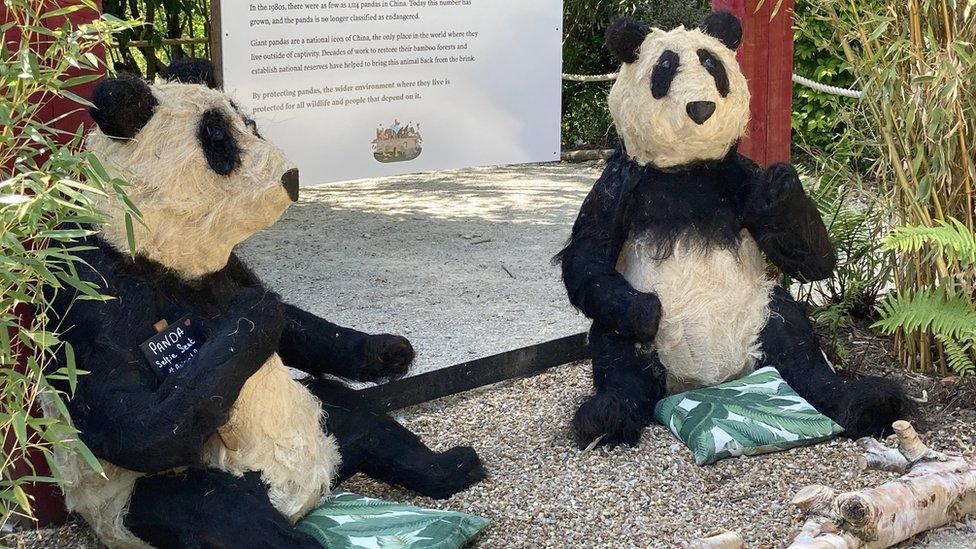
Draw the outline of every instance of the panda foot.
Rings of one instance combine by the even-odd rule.
[[[596,441],[596,445],[605,446],[627,445],[635,446],[639,443],[642,433],[648,422],[642,418],[636,404],[624,396],[612,393],[599,393],[585,400],[575,414],[572,424],[577,444],[581,450],[587,448]]]
[[[846,382],[849,401],[846,408],[838,419],[838,423],[845,429],[844,436],[854,439],[865,437],[880,438],[892,434],[892,422],[912,416],[916,407],[906,396],[902,387],[896,382],[889,379],[873,377],[866,377]]]
[[[473,448],[469,447],[455,447],[433,457],[431,464],[426,468],[424,486],[415,488],[423,495],[435,499],[447,499],[486,478],[486,474],[482,462]]]
[[[358,381],[378,381],[384,378],[397,378],[406,374],[415,354],[411,343],[404,337],[387,334],[368,335],[362,344],[361,356],[364,358],[360,376],[356,376]]]

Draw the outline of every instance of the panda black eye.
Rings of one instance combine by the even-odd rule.
[[[711,52],[705,49],[699,49],[697,53],[701,64],[713,78],[715,82],[717,90],[722,97],[726,97],[730,92],[730,82],[725,67],[720,60]]]
[[[669,50],[665,50],[661,55],[652,71],[651,78],[651,88],[652,96],[656,99],[660,99],[667,95],[678,70],[680,59],[676,52]]]
[[[231,174],[241,162],[241,151],[235,137],[230,131],[231,125],[229,116],[219,109],[212,109],[203,113],[200,120],[197,133],[199,142],[209,166],[215,173],[226,176]]]

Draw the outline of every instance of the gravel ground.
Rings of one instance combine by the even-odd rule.
[[[567,423],[576,405],[590,390],[589,363],[564,366],[535,377],[505,382],[495,386],[450,397],[402,411],[397,418],[439,450],[458,444],[473,445],[485,461],[490,478],[448,501],[438,502],[357,475],[341,488],[416,505],[465,511],[490,518],[492,523],[475,545],[482,548],[515,547],[673,547],[678,540],[693,538],[717,528],[739,529],[753,548],[776,548],[797,530],[798,516],[787,503],[797,490],[810,483],[822,483],[844,491],[877,484],[892,476],[881,472],[860,472],[856,464],[858,452],[853,442],[840,439],[827,443],[764,456],[727,460],[710,467],[696,467],[691,454],[661,425],[649,428],[638,448],[597,449],[583,454],[573,445]],[[951,409],[934,414],[926,440],[938,450],[957,452],[976,448],[976,411]],[[25,533],[7,542],[24,548],[97,547],[85,528],[74,525],[54,531]],[[976,524],[975,520],[923,536],[902,546],[929,549],[976,549]]]
[[[696,467],[692,455],[662,426],[650,427],[638,448],[597,449],[583,454],[573,444],[567,422],[579,401],[591,390],[588,363],[563,367],[539,376],[505,383],[488,390],[450,397],[405,411],[399,419],[418,434],[442,448],[457,444],[471,444],[481,453],[491,478],[444,503],[425,499],[360,476],[347,483],[346,489],[425,506],[437,506],[488,516],[493,523],[480,540],[479,547],[671,547],[677,540],[694,538],[717,528],[738,529],[753,548],[776,547],[797,530],[797,515],[786,503],[804,485],[820,482],[843,491],[878,484],[891,476],[885,473],[859,471],[856,462],[858,451],[852,442],[840,439],[824,444],[763,456],[722,461],[711,467]],[[933,423],[926,439],[937,449],[956,452],[976,447],[976,411],[957,411]],[[976,522],[934,534],[907,546],[934,549],[976,548]]]

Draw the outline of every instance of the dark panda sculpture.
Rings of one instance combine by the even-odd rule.
[[[407,339],[390,334],[370,335],[337,325],[283,302],[258,279],[233,252],[234,246],[274,223],[299,195],[299,172],[220,91],[171,81],[151,86],[137,78],[105,79],[94,91],[91,114],[100,128],[88,136],[87,147],[109,171],[127,181],[127,195],[141,212],[142,222],[135,222],[135,257],[128,253],[124,214],[116,197],[96,197],[107,219],[87,241],[79,276],[114,298],[108,301],[77,300],[67,289],[56,296],[54,321],[73,348],[78,368],[90,372],[80,378],[68,408],[82,439],[100,461],[105,475],[93,471],[77,454],[57,454],[68,507],[86,519],[104,544],[113,547],[320,547],[314,540],[291,526],[328,495],[332,487],[358,472],[437,498],[446,498],[484,477],[481,463],[473,449],[462,446],[437,454],[388,415],[371,412],[371,404],[342,383],[317,378],[324,373],[365,382],[405,373],[415,353]],[[176,363],[169,358],[189,357],[179,370],[162,372],[141,347],[154,339],[162,319],[176,327],[157,347],[166,350],[164,368]],[[314,376],[302,381],[294,380],[286,365]],[[182,66],[182,75],[199,75],[200,63]]]
[[[739,19],[727,12],[715,12],[697,29],[653,30],[633,19],[618,19],[607,31],[607,47],[623,64],[608,101],[622,143],[582,205],[568,245],[558,256],[570,302],[593,320],[590,336],[596,394],[585,401],[574,415],[573,426],[581,448],[600,438],[600,445],[636,444],[659,399],[668,394],[738,378],[761,366],[774,366],[801,396],[844,427],[848,436],[883,435],[910,407],[902,389],[893,381],[876,378],[843,380],[828,366],[804,309],[767,275],[763,255],[795,280],[814,281],[830,277],[836,263],[836,255],[816,206],[806,195],[792,166],[780,162],[764,170],[735,151],[738,140],[744,135],[749,115],[749,90],[734,56],[742,35]]]

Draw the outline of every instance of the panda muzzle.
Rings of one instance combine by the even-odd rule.
[[[284,173],[281,179],[282,185],[285,189],[293,203],[297,201],[299,197],[299,169],[292,169]]]
[[[705,123],[714,113],[716,109],[716,103],[709,101],[695,101],[687,104],[686,109],[688,115],[696,124],[701,125]]]

